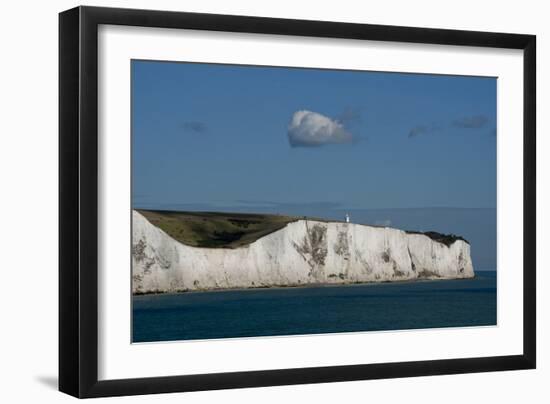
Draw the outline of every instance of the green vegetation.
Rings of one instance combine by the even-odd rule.
[[[223,213],[215,212],[189,212],[138,210],[149,222],[161,229],[173,238],[187,245],[198,247],[223,248],[236,248],[249,244],[262,237],[285,227],[289,223],[301,219],[302,217],[266,214]]]
[[[455,241],[460,240],[465,242],[469,244],[467,240],[460,236],[453,234],[446,234],[440,233],[433,231],[424,232],[412,231],[406,231],[407,233],[412,234],[422,234],[427,236],[433,240],[445,244],[449,248]]]
[[[190,246],[216,248],[236,248],[247,245],[264,236],[283,228],[289,223],[306,218],[302,216],[294,216],[267,214],[232,213],[220,212],[187,212],[152,210],[141,210],[137,210],[151,223],[165,232],[170,236],[180,242]],[[444,234],[432,231],[428,232],[406,231],[411,234],[424,234],[433,240],[449,246],[457,240],[468,241],[461,237],[453,234]],[[307,217],[308,220],[327,222],[336,222],[324,219]],[[385,261],[389,263],[389,256],[385,251],[382,256]],[[322,239],[324,235],[320,234],[312,240]],[[314,236],[317,228],[313,228]],[[323,251],[315,247],[315,251]]]

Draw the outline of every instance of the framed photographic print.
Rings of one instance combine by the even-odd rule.
[[[523,369],[535,368],[535,266],[535,36],[525,35],[173,12],[80,7],[60,13],[60,390],[78,398]]]

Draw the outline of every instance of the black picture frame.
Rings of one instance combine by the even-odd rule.
[[[59,14],[59,287],[59,391],[81,398],[284,385],[495,371],[536,368],[536,146],[536,36],[528,35],[403,27],[301,20],[142,10],[87,7],[78,7]],[[98,28],[100,24],[302,36],[351,39],[518,49],[523,50],[524,69],[523,116],[524,161],[523,166],[524,189],[523,336],[523,355],[506,356],[288,369],[98,381],[98,375],[98,99]]]

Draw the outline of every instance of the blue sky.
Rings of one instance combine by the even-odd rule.
[[[493,212],[496,207],[496,78],[244,66],[144,61],[132,61],[132,202],[134,207],[168,209],[263,211],[338,216],[343,210],[356,211],[402,209],[453,208],[451,215],[459,208],[478,212],[478,207]],[[308,126],[303,119],[296,128],[290,124],[298,111],[308,111]],[[420,228],[424,223],[420,222],[409,226]],[[392,220],[381,216],[377,221]]]

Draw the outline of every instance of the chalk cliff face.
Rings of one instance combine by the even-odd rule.
[[[133,211],[133,236],[132,256],[134,293],[165,292],[235,288],[247,288],[277,286],[296,286],[321,283],[338,284],[424,279],[449,279],[474,277],[474,272],[470,255],[470,244],[458,239],[448,246],[422,234],[411,234],[397,229],[376,227],[347,223],[300,220],[290,223],[282,229],[267,235],[246,246],[233,249],[191,247],[178,242],[150,223],[140,213]]]

